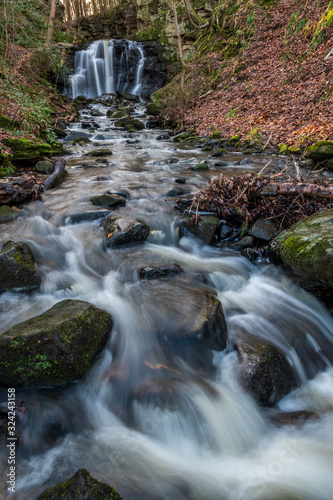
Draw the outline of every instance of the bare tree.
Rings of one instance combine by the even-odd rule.
[[[46,45],[49,49],[51,45],[53,32],[55,17],[56,8],[57,0],[52,0],[51,4],[49,20],[48,25],[48,30],[46,44]]]

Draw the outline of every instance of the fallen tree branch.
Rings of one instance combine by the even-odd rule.
[[[45,181],[44,188],[46,190],[50,189],[54,187],[61,181],[64,176],[66,163],[65,159],[61,158],[57,160],[55,164],[55,168],[53,174]]]
[[[43,183],[37,180],[34,176],[30,175],[26,175],[19,177],[2,179],[0,182],[0,204],[6,204],[10,205],[13,204],[20,203],[31,200],[35,200],[40,198],[40,194],[43,189]]]

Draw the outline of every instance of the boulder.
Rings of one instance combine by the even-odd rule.
[[[143,123],[140,120],[131,118],[127,116],[124,117],[119,119],[114,123],[114,126],[119,128],[126,127],[128,131],[132,131],[132,128],[134,132],[138,130],[143,130],[145,127]]]
[[[207,162],[201,162],[194,165],[189,168],[194,171],[205,171],[209,170],[209,166]]]
[[[162,280],[146,280],[141,282],[140,287],[143,305],[154,321],[154,326],[161,339],[177,343],[190,341],[207,348],[214,349],[221,351],[226,347],[227,329],[222,306],[214,292],[201,285],[191,283],[185,278],[174,277],[170,279],[166,278]]]
[[[41,277],[35,265],[35,260],[27,244],[20,242],[16,243],[12,241],[7,241],[4,245],[0,253],[0,293],[9,291],[12,292],[30,292],[39,288],[41,283]]]
[[[173,139],[174,142],[181,142],[185,141],[191,136],[191,132],[183,132],[181,133],[176,135]]]
[[[73,142],[74,146],[75,144],[88,143],[92,141],[87,137],[80,135],[82,136],[79,136],[75,138],[74,138]]]
[[[117,97],[118,96],[125,98],[127,100],[139,103],[140,101],[140,97],[137,95],[131,94],[127,92],[123,91],[116,90]]]
[[[66,142],[75,141],[75,139],[78,139],[77,143],[78,142],[82,142],[84,139],[88,139],[89,140],[85,142],[90,142],[89,138],[89,134],[85,132],[80,131],[78,132],[71,132],[69,135],[68,134],[64,140]]]
[[[104,116],[106,115],[102,112],[95,109],[92,109],[91,112],[91,116],[100,117],[100,116]]]
[[[26,139],[22,138],[8,138],[3,140],[4,144],[11,149],[13,154],[12,161],[25,161],[36,160],[45,157],[52,156],[53,152],[51,146],[46,143],[41,143]]]
[[[44,173],[45,174],[50,175],[53,173],[54,169],[54,165],[52,162],[44,160],[40,161],[38,161],[35,166],[36,171],[40,173]]]
[[[166,197],[174,197],[183,195],[187,192],[183,189],[178,187],[175,187],[167,191],[164,195]]]
[[[97,480],[85,469],[80,469],[68,480],[56,486],[49,488],[36,498],[39,500],[60,500],[66,498],[66,499],[85,500],[101,499],[112,500],[122,500],[122,497],[110,486]]]
[[[295,384],[295,381],[292,370],[285,358],[276,348],[264,340],[248,334],[239,337],[235,342],[240,357],[239,380],[242,385],[257,401],[261,405],[267,407],[272,406],[278,402],[281,398],[288,394]]]
[[[271,259],[276,263],[282,263],[292,277],[304,288],[320,296],[329,295],[333,293],[333,208],[316,213],[304,220],[295,224],[288,230],[282,231],[270,244],[269,250]]]
[[[43,314],[23,322],[11,328],[0,336],[0,385],[5,387],[12,386],[61,386],[82,377],[94,359],[103,349],[108,339],[112,325],[111,316],[105,311],[89,303],[76,300],[64,300],[54,306]]]
[[[8,222],[13,220],[17,218],[20,214],[20,211],[18,210],[14,210],[6,205],[2,205],[0,208],[0,223]]]
[[[112,155],[112,151],[110,149],[106,148],[102,149],[96,149],[92,151],[86,153],[82,156],[94,157],[107,156]]]
[[[159,115],[164,108],[165,107],[164,103],[160,100],[157,100],[157,101],[150,103],[147,106],[147,114],[150,115]]]
[[[277,231],[277,227],[274,221],[266,219],[260,219],[255,222],[255,223],[252,228],[251,232],[252,236],[266,241],[270,241],[274,236]]]
[[[237,251],[241,251],[245,249],[246,248],[251,247],[254,245],[254,241],[255,241],[253,236],[245,236],[238,241],[231,244],[230,247],[232,249]]]
[[[197,224],[195,224],[191,215],[184,215],[178,223],[179,231],[179,237],[190,236],[198,238],[206,244],[210,244],[212,240],[219,223],[219,219],[214,215],[208,215],[200,216]]]
[[[127,219],[116,217],[112,214],[103,220],[101,225],[104,229],[106,240],[106,245],[112,247],[118,246],[126,244],[144,241],[147,239],[150,233],[150,229],[148,225],[141,221],[133,219]]]
[[[315,161],[323,161],[329,159],[333,157],[333,141],[320,141],[315,144],[311,146],[308,147],[305,152],[305,157],[309,159],[311,159]]]
[[[126,198],[123,196],[115,194],[110,194],[106,193],[101,195],[94,196],[89,200],[95,205],[97,205],[105,207],[112,207],[126,204]]]
[[[75,224],[82,222],[88,222],[97,220],[105,217],[110,214],[110,212],[106,210],[105,211],[83,212],[72,214],[66,217],[66,223],[69,220],[70,223]]]

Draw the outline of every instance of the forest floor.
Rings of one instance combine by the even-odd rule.
[[[248,47],[243,49],[237,56],[227,61],[221,59],[221,51],[205,54],[206,62],[220,74],[220,82],[216,89],[210,93],[200,96],[184,116],[184,127],[193,128],[202,135],[208,136],[215,130],[219,130],[224,138],[239,134],[244,139],[253,136],[276,145],[280,144],[297,145],[306,144],[314,140],[333,140],[333,134],[333,25],[327,15],[324,27],[323,14],[327,8],[327,2],[312,2],[288,0],[281,0],[276,6],[271,6],[266,17],[254,9],[255,22],[256,28],[254,37]]]

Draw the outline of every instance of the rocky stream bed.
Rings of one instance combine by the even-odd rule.
[[[320,240],[316,265],[304,249],[308,237],[300,225],[286,235],[264,225],[245,229],[237,217],[227,221],[202,210],[184,213],[194,195],[222,171],[226,178],[241,172],[259,173],[269,160],[276,169],[283,168],[286,160],[277,156],[223,152],[223,159],[205,151],[201,144],[176,141],[171,132],[148,128],[152,123],[143,103],[126,96],[81,99],[80,120],[69,125],[64,140],[66,168],[45,193],[38,189],[38,200],[2,214],[0,268],[1,353],[0,358],[1,438],[5,443],[7,387],[16,387],[17,475],[16,492],[11,499],[56,498],[75,487],[100,488],[86,470],[103,482],[107,498],[121,498],[108,485],[112,485],[125,499],[277,499],[330,499],[332,488],[333,443],[332,439],[333,323],[329,310],[307,289],[319,295],[324,289],[326,303],[332,291],[332,209],[305,223]],[[282,244],[291,237],[300,249],[295,261]],[[53,163],[44,162],[37,177],[41,184],[52,173]],[[55,493],[41,492],[76,475]],[[270,263],[273,257],[287,267],[291,281],[283,269]],[[2,446],[2,473],[6,475],[6,446]]]

